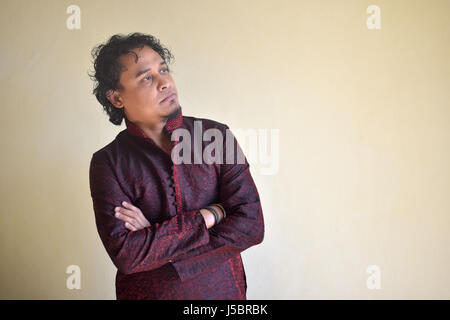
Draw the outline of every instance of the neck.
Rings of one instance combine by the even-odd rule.
[[[140,123],[136,123],[136,124],[146,135],[148,137],[155,141],[155,142],[159,144],[165,137],[164,132],[164,127],[167,121],[168,120],[164,120],[157,123],[153,125],[149,125]]]
[[[128,126],[128,122],[133,127],[139,128],[139,133],[134,130],[138,135],[144,135],[152,140],[159,145],[166,143],[171,140],[167,133],[169,133],[165,130],[173,130],[175,126],[179,126],[181,117],[181,106],[178,106],[178,108],[168,116],[161,117],[155,122],[147,123],[138,121],[128,120],[129,119],[125,114],[125,118]],[[169,124],[169,128],[164,128]]]

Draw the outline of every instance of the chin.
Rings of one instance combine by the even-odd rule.
[[[173,116],[176,116],[181,108],[181,107],[178,102],[174,103],[169,106],[170,107],[165,108],[164,113],[163,111],[163,116],[170,118]]]
[[[179,101],[175,101],[170,107],[170,113],[178,112],[178,111],[181,107],[179,103],[177,102]]]

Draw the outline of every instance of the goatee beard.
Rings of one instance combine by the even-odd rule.
[[[176,109],[166,117],[166,119],[167,121],[172,119],[177,118],[180,113],[181,109],[181,105],[178,105]]]

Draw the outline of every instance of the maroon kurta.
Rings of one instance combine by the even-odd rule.
[[[246,299],[247,284],[240,252],[263,241],[264,223],[259,195],[249,170],[249,162],[238,164],[235,151],[234,164],[226,163],[226,145],[225,141],[227,125],[212,120],[183,116],[180,109],[178,115],[167,122],[163,130],[169,135],[175,128],[185,128],[190,132],[192,143],[194,147],[194,121],[201,120],[202,132],[210,128],[216,128],[222,132],[224,139],[224,163],[205,164],[194,164],[193,147],[191,164],[174,164],[170,156],[155,144],[137,125],[125,119],[127,128],[119,133],[113,141],[93,154],[90,166],[90,187],[98,232],[107,252],[118,270],[116,277],[116,299]],[[124,222],[114,217],[114,208],[122,206],[122,201],[127,201],[140,209],[151,225],[135,232],[125,229]],[[199,210],[213,203],[222,203],[228,215],[217,225],[208,230]],[[204,141],[202,150],[212,142]],[[236,149],[241,150],[235,139]]]

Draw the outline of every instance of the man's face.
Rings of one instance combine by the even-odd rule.
[[[135,54],[128,54],[120,56],[120,61],[125,70],[122,73],[120,77],[120,83],[124,89],[115,91],[114,96],[109,99],[116,107],[125,107],[124,111],[127,119],[133,122],[151,126],[159,123],[165,120],[180,107],[178,100],[178,93],[172,77],[168,71],[167,65],[160,55],[148,46],[138,49],[133,49],[139,58],[137,64]],[[173,95],[164,100],[168,95]]]

